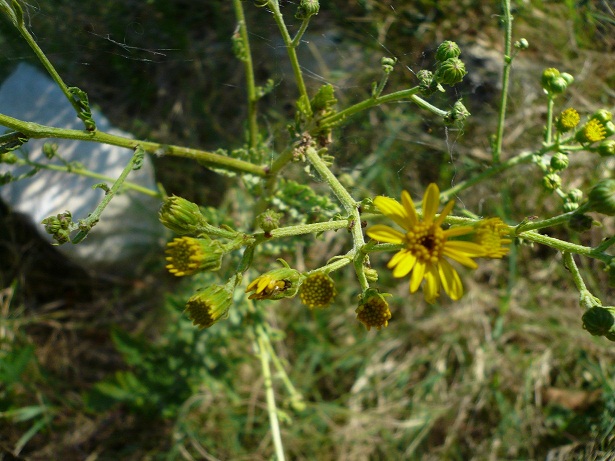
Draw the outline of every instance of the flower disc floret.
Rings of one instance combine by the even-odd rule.
[[[422,202],[423,215],[420,221],[410,194],[406,191],[402,192],[401,203],[393,199],[381,196],[374,198],[374,205],[386,216],[403,228],[405,233],[385,225],[375,225],[367,230],[367,235],[377,241],[402,245],[401,250],[392,257],[388,264],[389,268],[393,270],[393,276],[399,278],[410,274],[410,293],[416,292],[424,280],[423,290],[426,301],[433,304],[442,288],[452,300],[459,300],[463,294],[463,287],[458,274],[448,260],[450,259],[474,270],[478,266],[472,258],[485,256],[486,252],[483,246],[473,242],[454,240],[452,238],[474,233],[474,226],[461,226],[444,230],[441,225],[454,206],[454,201],[449,202],[437,218],[436,213],[439,206],[439,190],[436,184],[431,183],[428,187]]]
[[[509,227],[499,218],[489,218],[480,221],[476,226],[476,232],[474,236],[474,242],[484,248],[485,252],[484,257],[491,258],[501,258],[507,255],[509,251],[508,245],[513,241],[506,237],[510,235]]]
[[[389,294],[383,294],[374,289],[367,289],[361,297],[359,305],[355,311],[357,315],[357,320],[364,324],[368,331],[374,326],[378,331],[383,327],[388,327],[388,322],[391,318],[391,314],[388,303],[385,299],[386,296],[392,296]]]
[[[557,130],[563,133],[569,131],[574,128],[579,124],[580,120],[580,116],[578,112],[573,108],[567,108],[561,113],[556,122]]]
[[[595,119],[590,119],[577,134],[577,140],[582,143],[592,143],[600,141],[606,138],[606,130],[603,124],[599,120]]]
[[[337,294],[335,284],[331,277],[321,272],[317,272],[307,276],[301,285],[299,293],[301,302],[311,309],[318,308],[322,309],[328,307]]]

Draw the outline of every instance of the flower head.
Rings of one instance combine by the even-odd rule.
[[[580,116],[578,112],[573,108],[567,108],[561,113],[556,122],[557,130],[563,133],[569,131],[574,128],[579,124],[580,120]]]
[[[592,118],[587,122],[579,132],[577,132],[576,138],[579,142],[584,143],[592,143],[600,141],[606,138],[606,130],[603,124],[597,119]]]
[[[388,322],[391,318],[391,314],[388,303],[386,302],[385,298],[391,294],[381,293],[376,289],[368,288],[361,296],[358,308],[355,310],[358,320],[365,325],[368,331],[373,327],[380,329],[388,326]]]
[[[441,226],[445,218],[453,208],[454,201],[449,202],[437,218],[436,214],[439,204],[439,190],[436,184],[431,183],[427,188],[422,204],[423,215],[420,221],[410,195],[406,190],[402,192],[402,204],[391,198],[381,196],[374,198],[374,204],[382,213],[404,229],[404,233],[385,225],[375,225],[367,230],[367,235],[377,241],[404,245],[402,249],[392,257],[388,264],[389,269],[393,269],[393,277],[404,277],[410,273],[410,292],[415,293],[425,279],[423,291],[427,302],[433,303],[439,295],[441,286],[452,300],[459,300],[463,294],[463,288],[459,275],[447,259],[451,259],[467,267],[474,269],[478,266],[472,258],[485,256],[485,249],[480,245],[473,242],[451,240],[452,238],[473,233],[475,229],[471,226],[461,226],[445,230]]]
[[[326,274],[322,272],[317,272],[307,276],[303,282],[299,291],[301,302],[311,309],[318,308],[322,309],[328,307],[337,294],[334,281]]]
[[[272,299],[276,300],[284,298],[290,298],[295,296],[301,284],[301,274],[295,270],[285,266],[281,268],[270,271],[261,275],[252,281],[246,288],[246,293],[253,291],[249,298],[258,300],[267,299]]]
[[[476,224],[475,229],[474,242],[481,246],[485,251],[484,257],[491,258],[501,258],[509,253],[509,249],[504,245],[509,245],[513,240],[506,238],[510,232],[508,228],[500,218],[489,218],[480,221]]]
[[[205,218],[201,213],[198,205],[183,198],[175,195],[165,198],[159,212],[159,220],[167,228],[180,235],[191,234],[197,233],[200,227],[207,224]]]
[[[220,269],[222,258],[225,252],[223,245],[219,242],[208,237],[203,238],[179,237],[168,243],[166,251],[167,255],[166,259],[169,263],[166,267],[171,273],[177,276],[182,276],[191,275],[200,271],[214,271]]]
[[[229,309],[232,303],[233,295],[225,286],[215,285],[211,285],[191,297],[188,301],[184,312],[185,312],[195,325],[201,329],[210,327],[220,320],[227,318]]]

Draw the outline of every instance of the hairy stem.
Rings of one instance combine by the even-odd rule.
[[[262,177],[267,176],[266,168],[249,162],[202,150],[133,139],[98,131],[92,132],[84,130],[79,130],[56,128],[16,119],[0,113],[0,124],[20,132],[28,138],[52,138],[69,139],[107,144],[133,149],[139,146],[145,151],[149,153],[188,158],[194,159],[201,164],[224,169],[231,171],[247,173]]]

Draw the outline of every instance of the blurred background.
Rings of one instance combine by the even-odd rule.
[[[301,413],[285,405],[282,386],[277,398],[290,418],[281,429],[289,460],[471,459],[608,459],[615,454],[615,348],[604,338],[594,338],[583,330],[577,292],[557,253],[545,247],[518,246],[504,260],[488,262],[462,276],[468,294],[459,302],[430,306],[383,272],[377,285],[393,294],[390,327],[369,333],[354,319],[358,286],[350,270],[335,274],[339,295],[332,308],[312,313],[296,300],[268,305],[267,317],[284,338],[275,344],[292,380],[308,404]],[[78,265],[40,239],[32,222],[3,204],[0,215],[0,459],[64,460],[165,459],[271,460],[272,450],[259,364],[239,315],[206,331],[197,331],[182,314],[184,303],[195,290],[217,280],[210,274],[179,281],[165,273],[163,249],[155,248],[125,273]],[[499,2],[323,0],[298,51],[310,92],[327,82],[334,85],[340,108],[363,100],[380,77],[380,57],[393,56],[399,60],[385,92],[415,86],[417,71],[432,67],[437,44],[448,39],[459,43],[468,74],[462,84],[429,100],[445,110],[461,97],[472,115],[462,128],[445,127],[441,120],[405,102],[362,112],[334,133],[335,166],[356,199],[382,194],[398,197],[403,188],[419,197],[431,181],[445,189],[489,166],[491,137],[496,127],[504,40]],[[205,149],[242,147],[246,106],[243,67],[230,50],[236,23],[231,2],[165,0],[84,2],[59,0],[26,5],[28,28],[68,85],[80,87],[112,125],[138,138]],[[575,83],[557,103],[556,111],[574,106],[583,116],[601,108],[615,110],[615,17],[609,1],[513,2],[513,41],[525,37],[531,46],[514,60],[503,158],[540,147],[547,105],[539,81],[543,68],[556,67],[575,76]],[[297,95],[283,45],[271,14],[244,1],[259,85],[271,78],[276,86],[260,103],[260,121],[272,150],[285,147]],[[459,203],[479,215],[498,215],[513,225],[528,216],[550,216],[561,212],[560,201],[540,188],[541,172],[525,165],[461,193]],[[185,159],[152,158],[156,179],[166,191],[198,203],[240,227],[247,224],[239,197],[246,193],[234,178],[220,176]],[[301,270],[321,266],[331,253],[348,246],[348,236],[333,234],[310,239],[284,256]],[[0,82],[25,63],[40,67],[31,51],[7,20],[0,21]],[[563,183],[584,190],[598,178],[611,175],[613,162],[585,152],[573,155]],[[599,263],[578,259],[589,288],[608,306],[615,302]],[[612,218],[600,218],[604,226],[578,235],[563,227],[547,230],[550,235],[592,246],[614,231]],[[296,2],[284,1],[281,8],[294,31]],[[383,268],[389,256],[377,255],[371,264]]]

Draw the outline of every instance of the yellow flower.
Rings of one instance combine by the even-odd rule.
[[[470,226],[461,226],[443,230],[441,225],[454,206],[454,200],[449,202],[437,218],[436,213],[439,206],[439,188],[433,183],[428,186],[422,203],[423,217],[420,221],[409,193],[402,191],[402,204],[391,198],[379,196],[374,199],[375,206],[386,216],[403,228],[404,233],[385,225],[375,225],[367,230],[367,235],[377,241],[405,245],[402,249],[392,257],[388,264],[389,269],[393,269],[393,277],[404,277],[411,273],[409,288],[411,293],[415,293],[424,279],[423,293],[427,302],[434,303],[442,287],[449,297],[454,300],[460,299],[463,294],[463,288],[459,275],[446,258],[451,259],[467,267],[474,269],[478,266],[472,258],[485,256],[485,249],[477,243],[451,240],[451,238],[472,233],[475,229]]]
[[[480,221],[476,224],[475,231],[474,242],[480,245],[485,251],[484,257],[491,258],[501,258],[509,253],[509,249],[503,246],[512,243],[512,240],[504,237],[509,236],[510,231],[504,222],[499,218],[489,218]]]
[[[246,293],[253,292],[248,298],[257,300],[270,299],[276,300],[284,298],[290,298],[295,296],[302,282],[302,278],[298,271],[288,267],[284,267],[262,274],[247,285]]]
[[[223,245],[219,242],[208,237],[201,238],[183,237],[179,237],[168,243],[166,251],[167,268],[169,272],[177,276],[182,276],[191,275],[201,271],[215,271],[220,269],[223,256],[225,252]]]
[[[580,116],[578,112],[573,108],[568,108],[562,112],[556,121],[556,125],[558,130],[563,133],[569,131],[574,128],[579,124],[580,120]]]

